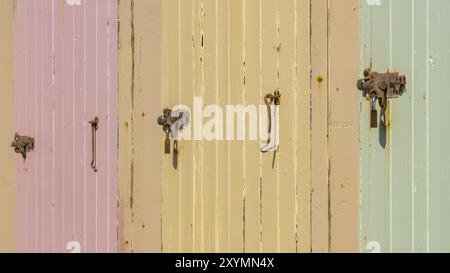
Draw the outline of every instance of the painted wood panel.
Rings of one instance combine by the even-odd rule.
[[[359,248],[359,174],[360,158],[359,153],[360,149],[359,138],[359,92],[354,92],[355,80],[359,75],[359,0],[348,0],[346,1],[329,1],[329,39],[329,66],[328,70],[329,84],[329,144],[330,162],[329,168],[330,192],[329,212],[330,218],[330,239],[329,243],[331,252],[357,252]]]
[[[312,98],[311,104],[312,118],[312,150],[311,155],[312,189],[311,193],[312,237],[312,252],[356,252],[359,247],[358,235],[359,225],[358,213],[359,197],[359,94],[354,92],[355,80],[358,76],[359,70],[359,0],[343,1],[319,0],[311,2],[312,13],[311,24],[311,54],[312,72],[311,76]]]
[[[384,71],[398,71],[407,76],[407,92],[400,98],[391,101],[386,112],[386,125],[378,129],[369,129],[369,102],[362,100],[361,129],[362,152],[361,181],[362,192],[361,199],[361,251],[379,250],[383,252],[445,252],[450,250],[450,238],[447,232],[450,226],[450,221],[446,209],[450,203],[447,172],[450,147],[444,141],[448,136],[450,129],[444,118],[448,113],[450,99],[448,89],[443,81],[450,68],[449,64],[448,15],[450,11],[450,2],[441,0],[390,1],[386,0],[377,5],[369,5],[369,1],[361,1],[361,70],[372,65],[375,70]]]
[[[15,131],[34,137],[36,142],[35,150],[28,154],[25,162],[18,154],[16,161],[17,193],[17,238],[16,251],[21,252],[115,252],[117,248],[117,105],[116,79],[117,39],[116,2],[112,0],[98,1],[70,1],[50,0],[30,1],[18,0],[15,21],[15,29]],[[89,122],[97,116],[100,120],[96,147],[98,172],[94,172],[90,166],[93,154],[91,146],[91,127]]]
[[[318,0],[311,3],[311,22],[314,31],[311,35],[311,87],[312,91],[311,102],[311,121],[312,125],[311,130],[312,147],[311,162],[311,213],[312,217],[311,226],[311,236],[312,252],[317,252],[321,253],[330,251],[329,236],[330,227],[329,210],[330,194],[329,187],[330,183],[329,178],[329,149],[328,145],[329,127],[329,96],[328,87],[329,83],[328,74],[328,41],[328,33],[329,29],[328,22],[328,0]]]
[[[202,97],[202,107],[214,104],[225,110],[227,105],[263,105],[263,97],[280,87],[283,97],[280,115],[281,133],[280,150],[276,153],[261,154],[258,140],[230,141],[218,139],[209,140],[181,141],[178,156],[163,156],[162,206],[162,246],[164,252],[305,252],[310,250],[310,119],[309,0],[276,1],[168,0],[162,2],[162,58],[161,109],[182,104],[193,106],[193,97]],[[202,119],[193,117],[193,125],[197,127]],[[162,147],[164,134],[160,131],[159,141]],[[207,123],[208,118],[204,118],[202,122]]]
[[[15,248],[15,189],[14,166],[14,156],[12,152],[11,143],[14,136],[14,129],[13,118],[14,108],[13,63],[13,18],[15,6],[12,0],[0,1],[0,36],[2,40],[0,44],[0,63],[2,64],[0,68],[0,122],[1,126],[0,135],[0,219],[1,223],[0,228],[0,253],[5,252],[13,252]]]
[[[119,14],[119,100],[118,128],[119,132],[119,154],[118,158],[119,166],[119,252],[161,252],[162,214],[162,155],[163,147],[160,138],[163,130],[156,124],[156,117],[162,113],[161,100],[161,0],[122,0],[118,2]]]

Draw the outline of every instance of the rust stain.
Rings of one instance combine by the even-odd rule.
[[[125,127],[128,128],[129,127],[129,123],[127,122],[125,122]]]
[[[385,121],[386,129],[391,129],[391,118],[390,103],[388,100],[387,106],[385,112]]]
[[[146,113],[142,113],[142,117],[145,118],[146,117]]]
[[[318,77],[317,75],[316,81],[320,84],[325,80],[323,78],[320,74]]]

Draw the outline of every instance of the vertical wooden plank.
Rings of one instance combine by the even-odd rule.
[[[96,155],[97,173],[97,205],[98,211],[96,232],[97,244],[97,252],[116,252],[116,236],[117,232],[114,218],[117,217],[116,206],[116,195],[115,186],[117,182],[116,171],[111,161],[116,161],[116,137],[117,133],[115,117],[116,99],[116,87],[115,60],[117,56],[115,49],[117,45],[117,41],[113,33],[117,31],[115,22],[116,18],[115,12],[117,3],[113,0],[102,1],[97,3],[96,31],[97,45],[96,53],[97,63],[97,97],[96,114],[99,118],[99,128],[97,132]],[[76,80],[81,76],[76,74],[74,76]],[[111,218],[113,224],[109,225]],[[82,52],[74,52],[78,55]]]
[[[36,99],[35,105],[36,105],[35,115],[36,127],[35,136],[41,141],[35,146],[36,158],[36,208],[37,212],[36,219],[36,241],[37,247],[36,252],[41,253],[43,250],[43,242],[42,240],[44,235],[43,218],[44,207],[43,204],[43,190],[44,184],[42,178],[43,157],[45,148],[44,144],[45,142],[43,132],[43,105],[42,101],[43,95],[42,77],[43,79],[42,58],[42,31],[42,23],[40,19],[40,14],[42,14],[42,1],[40,1],[35,3],[34,12],[34,32],[37,37],[34,45],[35,51],[35,61],[36,87],[35,91]]]
[[[179,157],[180,187],[180,252],[193,252],[193,222],[194,218],[193,209],[193,154],[193,141],[183,140],[179,143],[181,151]],[[194,0],[180,1],[180,68],[181,104],[189,107],[192,112],[193,106],[194,82],[194,47],[195,45],[193,40],[194,20],[193,14],[194,10]],[[184,131],[192,136],[192,122],[188,128],[185,128]]]
[[[5,41],[0,44],[0,61],[3,65],[0,68],[0,83],[1,81],[0,91],[2,98],[0,101],[0,124],[2,124],[2,129],[0,135],[0,171],[0,216],[2,223],[0,226],[0,253],[15,251],[15,238],[16,231],[15,200],[16,188],[14,172],[14,159],[17,155],[13,153],[10,146],[14,135],[14,118],[13,114],[14,110],[14,99],[13,62],[14,50],[13,46],[16,38],[13,36],[14,24],[16,32],[18,29],[17,20],[13,25],[13,18],[17,8],[16,2],[10,0],[6,1],[0,1],[0,37]],[[16,33],[20,35],[20,31]]]
[[[92,159],[92,147],[91,141],[92,135],[91,128],[89,121],[93,120],[98,114],[97,108],[98,102],[98,61],[97,54],[98,50],[97,37],[98,28],[97,24],[98,6],[98,2],[87,1],[84,3],[85,21],[85,47],[88,49],[85,56],[86,60],[85,68],[86,90],[86,102],[85,115],[84,119],[87,124],[85,134],[86,149],[85,151],[89,163]],[[86,189],[85,206],[84,210],[86,215],[85,224],[85,245],[82,249],[86,252],[97,252],[99,246],[96,235],[98,224],[98,188],[99,184],[98,175],[89,167],[86,171],[86,181],[87,185]]]
[[[202,198],[203,182],[203,165],[204,161],[203,154],[203,143],[200,136],[196,135],[194,130],[193,136],[195,140],[193,156],[194,158],[194,179],[193,201],[194,211],[193,227],[194,233],[193,237],[194,245],[194,252],[200,252],[204,249],[203,224],[203,202]],[[195,45],[194,60],[194,71],[195,75],[194,82],[194,97],[199,97],[203,98],[203,66],[202,62],[203,58],[203,50],[202,39],[204,30],[203,17],[203,0],[195,0],[193,13],[194,23],[193,41]],[[202,119],[193,117],[193,126],[196,127],[201,125]],[[203,107],[203,105],[197,105],[197,107]]]
[[[363,191],[368,193],[365,206],[361,213],[363,223],[362,228],[362,250],[364,251],[373,249],[367,249],[369,244],[374,242],[380,246],[382,252],[391,252],[391,238],[390,234],[391,228],[391,171],[390,167],[391,149],[391,131],[389,126],[385,126],[381,123],[379,129],[370,129],[369,123],[370,103],[367,99],[363,99],[361,105],[362,116],[361,127],[362,133],[361,146],[363,159],[367,162],[362,170]],[[362,3],[365,7],[362,16],[372,18],[371,22],[364,23],[362,31],[363,35],[362,39],[363,47],[366,46],[372,50],[368,51],[363,60],[362,69],[372,66],[375,71],[386,71],[391,65],[391,38],[389,30],[390,21],[390,2],[386,1],[380,6],[369,6],[366,2]],[[390,118],[390,105],[386,111],[387,124],[389,124]]]
[[[74,75],[78,79],[74,81],[74,91],[73,100],[75,116],[73,125],[76,129],[74,132],[74,155],[76,159],[73,166],[74,182],[73,194],[75,203],[74,208],[74,240],[80,242],[82,249],[85,244],[84,239],[84,206],[79,204],[84,202],[84,195],[86,183],[85,178],[85,172],[89,171],[89,166],[90,162],[86,159],[85,150],[86,141],[85,134],[89,132],[89,124],[86,123],[84,117],[85,105],[84,101],[85,93],[84,85],[85,81],[84,68],[85,50],[84,46],[85,42],[84,37],[84,19],[85,21],[83,2],[83,6],[73,6],[74,18],[74,56]]]
[[[261,220],[260,179],[261,154],[260,151],[260,141],[250,140],[247,132],[245,146],[245,194],[244,198],[245,214],[245,252],[252,253],[256,253],[261,251]],[[261,1],[257,0],[245,1],[245,58],[244,63],[245,67],[245,78],[244,83],[245,95],[244,100],[245,106],[249,105],[258,107],[257,112],[259,114],[259,105],[263,104],[261,94],[261,78],[260,33],[261,24],[260,20],[261,8]],[[246,123],[246,131],[252,128],[250,123]],[[252,122],[256,122],[247,117],[245,121]]]
[[[164,21],[163,25],[165,44],[163,47],[163,71],[165,71],[163,76],[162,101],[161,109],[167,108],[171,108],[179,104],[180,100],[180,39],[179,19],[180,9],[179,0],[168,0],[163,3],[162,9]],[[164,252],[180,252],[180,212],[179,208],[180,194],[180,178],[178,170],[178,155],[174,149],[174,144],[172,141],[171,155],[164,155],[163,160],[164,171],[163,184],[164,189],[163,194],[163,229],[163,248]],[[160,137],[161,143],[163,142],[164,137]]]
[[[97,166],[98,170],[97,191],[98,221],[96,234],[97,234],[98,247],[97,252],[106,252],[107,248],[107,217],[108,215],[106,197],[107,199],[107,191],[108,181],[105,179],[107,174],[108,136],[108,126],[107,105],[106,100],[108,99],[107,86],[107,54],[108,50],[107,39],[107,1],[99,2],[98,0],[97,23],[96,21],[97,33],[97,65],[98,69],[97,76],[97,115],[100,121],[97,133]]]
[[[329,141],[328,137],[329,131],[329,125],[328,112],[329,108],[328,93],[329,80],[328,75],[328,16],[328,0],[318,0],[311,3],[311,23],[315,30],[311,34],[311,50],[312,54],[311,58],[312,76],[311,82],[312,94],[312,152],[311,173],[312,185],[311,214],[312,212],[311,230],[312,252],[329,252],[329,186]]]
[[[311,47],[311,18],[310,14],[311,4],[309,0],[297,0],[296,5],[297,15],[296,20],[297,24],[296,33],[296,48],[297,52],[296,61],[296,80],[295,84],[296,92],[296,124],[298,124],[296,131],[296,156],[297,160],[296,173],[296,233],[296,250],[299,252],[311,252]]]
[[[26,45],[25,41],[26,37],[26,29],[24,17],[25,12],[25,8],[20,1],[15,1],[14,24],[14,77],[14,126],[13,130],[16,132],[23,132],[25,128],[25,124],[24,120],[25,114],[20,111],[16,111],[17,107],[23,107],[24,103],[26,103],[26,99],[23,95],[26,89],[26,81],[19,80],[26,75],[26,70],[24,69],[26,58]],[[26,211],[26,185],[21,181],[24,181],[25,174],[23,171],[23,162],[16,159],[18,155],[14,155],[15,170],[16,186],[16,208],[17,212],[16,217],[16,252],[26,252],[26,240],[27,236],[26,227],[26,215],[19,213],[22,211]],[[23,98],[22,102],[17,98]],[[24,113],[28,109],[22,109]],[[22,234],[19,237],[18,234]]]
[[[170,156],[163,154],[162,163],[162,242],[162,252],[175,252],[173,246],[175,243],[173,237],[179,235],[174,233],[174,229],[179,230],[177,226],[173,227],[174,216],[171,212],[169,208],[173,207],[171,195],[177,193],[169,193],[169,184],[178,183],[178,181],[170,180]],[[169,96],[170,92],[169,87],[170,80],[168,79],[171,75],[170,74],[169,57],[169,33],[174,31],[169,24],[169,16],[170,12],[169,7],[169,1],[164,1],[161,3],[162,31],[162,47],[161,68],[162,72],[161,89],[161,107],[164,109],[171,106],[169,104]],[[161,140],[165,139],[160,137]],[[179,51],[175,51],[174,54]]]
[[[413,219],[414,223],[413,234],[414,252],[422,253],[427,252],[428,236],[427,232],[428,228],[428,210],[427,206],[428,192],[427,186],[428,174],[428,154],[427,150],[428,132],[428,118],[427,114],[428,110],[428,75],[427,73],[429,65],[428,44],[428,29],[427,20],[429,15],[428,10],[427,0],[415,0],[413,3],[413,35],[414,39],[413,72],[414,78],[410,81],[410,89],[413,93],[413,113],[412,117],[414,121],[413,130],[414,137],[412,145],[414,150],[413,165],[414,196],[413,211],[414,212]]]
[[[389,104],[386,113],[386,127],[381,124],[379,129],[371,129],[369,133],[369,166],[368,181],[373,193],[370,200],[371,206],[369,213],[370,220],[368,228],[370,232],[367,236],[370,241],[379,242],[382,252],[391,252],[392,240],[390,234],[392,226],[391,221],[391,212],[392,204],[391,193],[392,185],[390,163],[391,165],[391,131],[389,125],[391,108]],[[372,6],[373,21],[372,22],[372,66],[375,71],[385,71],[391,67],[391,35],[389,28],[391,21],[391,2],[386,1],[380,6]],[[362,110],[370,114],[370,104],[367,100]],[[362,124],[362,128],[370,129],[368,117]],[[371,63],[365,63],[363,67],[369,67]]]
[[[360,185],[361,189],[360,200],[360,232],[359,230],[360,238],[360,251],[365,253],[367,244],[369,243],[369,239],[366,235],[366,228],[369,224],[370,219],[368,213],[370,207],[369,196],[369,185],[366,181],[369,168],[369,155],[367,151],[368,147],[368,139],[369,130],[363,127],[366,124],[365,121],[370,118],[368,107],[368,103],[366,103],[366,99],[361,96],[360,103],[361,110],[360,117],[360,155],[361,159],[360,162],[361,180]],[[371,8],[367,3],[361,3],[360,12],[360,35],[361,43],[360,47],[361,57],[360,77],[363,72],[363,66],[371,63],[372,53],[372,33],[371,22],[372,18],[368,16]]]
[[[218,147],[218,163],[219,161],[218,176],[217,200],[218,206],[217,218],[218,224],[218,235],[217,252],[228,252],[229,246],[229,224],[228,220],[229,204],[229,159],[229,142],[225,141],[220,141]],[[216,13],[218,17],[217,34],[217,53],[218,57],[217,61],[218,71],[218,103],[224,110],[226,105],[228,105],[229,93],[229,84],[228,80],[229,70],[229,52],[228,48],[229,42],[229,35],[228,31],[229,21],[229,6],[228,1],[223,1],[217,0]]]
[[[107,50],[108,54],[107,59],[107,90],[108,94],[107,106],[108,136],[108,148],[107,157],[108,161],[107,180],[108,184],[106,197],[108,215],[107,222],[107,251],[111,253],[117,252],[118,248],[117,228],[118,224],[117,216],[118,214],[117,201],[118,179],[117,170],[118,166],[117,162],[118,154],[117,148],[118,144],[118,127],[117,120],[118,114],[117,93],[118,83],[117,85],[118,77],[117,75],[118,71],[118,51],[117,47],[118,35],[118,27],[117,20],[118,10],[117,1],[113,0],[109,0],[107,4],[107,26],[106,30],[107,36]]]
[[[110,34],[112,25],[109,18],[110,4],[114,2],[114,10],[117,4],[113,1],[106,1],[98,2],[98,7],[96,27],[97,27],[97,59],[98,63],[97,82],[97,115],[100,121],[97,133],[97,142],[96,147],[97,159],[96,157],[98,173],[97,190],[98,222],[96,235],[98,242],[98,252],[103,252],[115,251],[114,241],[109,241],[110,233],[116,234],[114,224],[111,228],[108,224],[111,217],[116,217],[114,208],[109,208],[109,202],[112,194],[113,200],[116,193],[110,192],[111,186],[116,183],[115,170],[110,170],[110,158],[115,159],[115,149],[111,150],[109,149],[111,141],[114,142],[113,136],[117,134],[115,129],[116,123],[110,119],[110,109],[111,102],[115,103],[115,91],[114,94],[116,76],[108,74],[112,63],[109,61],[115,59],[117,55],[110,55],[110,44],[116,45],[116,41],[111,40]]]
[[[119,192],[120,198],[119,211],[120,243],[119,250],[129,252],[161,252],[161,189],[161,159],[161,129],[153,119],[161,114],[161,13],[161,0],[127,0],[119,2],[119,148]]]
[[[392,252],[409,252],[413,251],[413,211],[414,207],[413,200],[414,185],[413,176],[414,169],[413,162],[415,155],[413,143],[414,136],[413,131],[414,122],[412,118],[413,114],[412,103],[414,96],[413,61],[414,47],[412,22],[413,18],[412,1],[399,0],[401,1],[392,1],[392,8],[391,13],[396,15],[392,15],[391,29],[392,33],[392,71],[397,71],[406,76],[411,82],[407,87],[407,91],[401,98],[391,100],[391,116],[390,127],[392,134],[392,155],[391,159],[392,179]]]
[[[245,166],[244,149],[244,144],[240,141],[230,141],[229,152],[229,231],[229,252],[244,252],[244,224],[243,201],[244,171]],[[243,16],[244,0],[237,0],[235,1],[229,1],[228,19],[229,23],[229,74],[229,105],[241,105],[243,100],[243,43],[244,39],[243,30]],[[236,119],[235,115],[233,118]]]
[[[53,252],[63,252],[67,243],[63,237],[64,232],[63,221],[64,210],[63,187],[63,133],[63,120],[62,116],[63,102],[62,104],[63,97],[62,86],[63,82],[62,61],[62,29],[63,25],[62,6],[62,1],[52,1],[52,28],[53,32],[52,36],[53,66],[53,92],[55,95],[53,113],[53,138],[55,143],[55,147],[53,152],[54,170],[55,183],[52,195],[54,206],[54,216],[53,223],[54,227]],[[83,204],[83,208],[86,208],[87,204]]]
[[[450,95],[447,87],[442,79],[446,78],[450,70],[449,51],[450,44],[448,24],[450,23],[448,17],[450,14],[450,5],[449,1],[440,0],[436,1],[429,1],[429,78],[429,138],[429,213],[429,252],[447,252],[450,248],[450,236],[447,231],[450,229],[450,216],[447,210],[450,204],[447,172],[449,167],[448,161],[448,157],[450,153],[450,146],[441,139],[448,139],[450,132],[450,127],[449,123],[444,121],[449,111]]]
[[[74,7],[64,2],[62,9],[63,22],[62,29],[62,78],[63,110],[59,113],[63,121],[63,147],[62,151],[63,155],[63,205],[63,241],[67,243],[74,240],[74,216],[75,202],[73,194],[74,182],[74,174],[73,165],[75,160],[74,155],[75,152],[74,147],[75,140],[74,136],[75,132],[74,123],[76,109],[74,107],[74,56],[75,52],[74,45]],[[95,187],[95,206],[96,210],[95,221],[95,228],[92,235],[95,238],[96,246],[95,250],[98,250],[98,243],[95,234],[98,232],[97,227],[99,217],[97,204],[98,192],[98,185],[96,180]],[[95,88],[91,91],[97,93],[98,87],[98,67],[96,62],[94,73]],[[94,43],[95,47],[93,55],[96,61],[96,53],[98,44]],[[91,110],[93,114],[91,118],[92,120],[96,114],[96,106]],[[94,23],[93,28],[93,34],[96,39],[96,26]],[[97,100],[97,96],[94,96],[94,104]]]
[[[118,58],[117,49],[117,2],[114,0],[109,0],[107,3],[107,17],[106,26],[107,42],[107,67],[106,71],[107,81],[107,113],[108,131],[107,156],[108,160],[107,167],[107,181],[108,183],[106,197],[108,215],[107,220],[107,252],[117,252],[117,181],[117,143],[118,145],[117,136],[118,131],[117,126],[117,62]]]
[[[329,93],[330,137],[329,135],[330,173],[330,251],[335,252],[357,252],[359,248],[359,219],[358,215],[359,197],[359,102],[360,94],[355,88],[355,82],[359,77],[359,64],[360,56],[358,55],[360,42],[359,37],[359,1],[352,0],[338,3],[334,1],[329,1]]]
[[[261,176],[262,208],[262,252],[275,252],[279,251],[279,240],[280,236],[279,229],[279,181],[278,172],[279,156],[278,152],[273,152],[262,155],[262,172]],[[261,90],[262,92],[261,97],[268,93],[274,92],[279,86],[279,59],[278,50],[279,46],[278,27],[278,19],[277,15],[278,7],[278,1],[274,0],[262,1],[260,18],[261,22],[261,56],[262,68],[261,73],[262,77]]]
[[[36,45],[37,41],[36,28],[36,1],[33,1],[26,4],[27,25],[26,29],[27,41],[26,59],[27,79],[28,81],[26,94],[29,98],[26,103],[26,107],[28,108],[27,115],[25,118],[27,135],[28,134],[36,137],[38,128],[37,121],[38,114],[37,111],[37,95],[38,91],[37,86],[37,62]],[[34,153],[30,153],[27,157],[26,166],[27,178],[26,182],[28,182],[27,193],[28,227],[28,238],[27,247],[29,252],[38,252],[38,247],[37,237],[38,231],[37,227],[38,217],[38,198],[37,194],[38,190],[38,182],[37,173],[38,155],[36,152],[40,150],[39,145],[36,145],[36,149]]]
[[[41,66],[42,76],[41,85],[42,91],[41,102],[42,106],[41,115],[41,126],[42,130],[40,138],[42,141],[42,153],[40,161],[41,167],[41,178],[43,189],[41,199],[43,211],[41,224],[42,242],[42,252],[52,252],[52,242],[54,230],[52,223],[53,206],[52,201],[52,192],[54,183],[53,176],[53,164],[52,155],[54,147],[53,142],[53,104],[54,94],[52,88],[52,76],[53,72],[52,67],[52,5],[51,1],[42,1],[40,11],[41,16],[39,16],[40,23],[41,47]]]
[[[38,211],[37,220],[37,236],[38,252],[42,252],[45,251],[44,238],[48,231],[45,226],[46,220],[44,216],[47,210],[44,204],[45,201],[44,196],[48,181],[43,179],[44,175],[44,162],[46,162],[45,155],[47,149],[45,144],[48,139],[47,135],[44,135],[44,121],[45,119],[44,114],[45,110],[44,99],[44,78],[46,77],[43,67],[43,41],[44,37],[43,32],[44,23],[40,15],[43,13],[43,6],[44,2],[37,2],[36,8],[35,31],[39,37],[36,42],[36,68],[37,80],[36,84],[37,92],[37,112],[36,110],[37,118],[37,137],[41,140],[36,149],[38,153],[37,158],[38,159],[37,164],[37,202]]]
[[[204,119],[205,132],[211,129],[211,133],[216,133],[216,136],[210,136],[204,135],[205,139],[203,150],[203,156],[205,164],[203,171],[204,186],[202,191],[203,207],[203,214],[204,220],[203,224],[204,234],[204,247],[203,251],[209,253],[217,251],[217,223],[216,221],[217,209],[218,167],[219,169],[218,154],[218,141],[221,139],[219,135],[221,130],[218,126],[222,118],[219,113],[210,113],[212,116],[205,116]],[[217,59],[217,17],[216,10],[217,0],[203,1],[203,18],[204,32],[202,37],[203,57],[203,75],[204,91],[203,102],[206,106],[218,104],[218,95],[217,86],[218,82]],[[211,128],[210,123],[217,124]],[[219,110],[216,106],[215,110]]]
[[[292,116],[295,115],[294,121],[297,118],[296,113],[296,91],[294,86],[295,82],[296,58],[296,35],[294,35],[296,28],[296,17],[295,0],[285,0],[279,1],[278,14],[277,14],[279,37],[278,51],[279,57],[279,85],[283,98],[282,104],[280,107],[280,143],[278,175],[279,175],[279,235],[279,251],[283,253],[296,251],[296,213],[295,209],[296,199],[296,178],[295,173],[298,162],[295,153],[292,153],[292,149],[296,149],[295,133],[297,124],[292,125]]]
[[[134,0],[132,8],[134,15],[134,38],[132,38],[133,63],[134,71],[133,78],[134,84],[132,90],[134,104],[133,117],[134,159],[133,168],[134,172],[133,177],[134,222],[133,235],[134,252],[161,252],[161,190],[161,165],[161,158],[162,140],[161,127],[156,124],[155,117],[161,115],[161,45],[160,41],[161,33],[161,0]]]
[[[118,61],[119,65],[118,78],[119,89],[118,96],[118,128],[119,132],[118,147],[118,193],[119,197],[118,210],[118,226],[119,230],[118,237],[118,252],[132,252],[134,244],[132,229],[133,229],[133,191],[132,187],[134,178],[133,167],[133,126],[132,122],[133,118],[133,74],[133,66],[134,58],[133,53],[134,41],[134,6],[132,1],[118,1],[118,16],[119,20],[118,24]]]

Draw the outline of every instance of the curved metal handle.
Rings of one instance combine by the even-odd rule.
[[[275,90],[274,94],[267,94],[264,99],[265,103],[267,107],[268,115],[268,139],[266,144],[261,147],[261,152],[266,153],[278,150],[279,145],[278,142],[278,133],[277,135],[278,128],[277,119],[278,117],[279,107],[281,103],[281,94],[279,90]],[[272,119],[272,111],[271,107],[274,103],[274,122]],[[275,127],[275,133],[274,137],[272,137],[273,127]]]
[[[99,127],[99,119],[100,118],[96,117],[91,121],[89,123],[91,124],[92,130],[92,155],[91,168],[95,171],[93,172],[98,172],[98,170],[96,164],[96,133]]]

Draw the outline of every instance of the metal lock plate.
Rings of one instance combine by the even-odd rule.
[[[16,133],[14,139],[14,140],[11,146],[13,147],[16,153],[22,154],[23,159],[25,160],[26,158],[27,153],[28,153],[34,150],[35,141],[34,138],[27,136],[22,136]]]
[[[177,141],[177,137],[173,137],[175,132],[173,132],[174,126],[179,121],[183,120],[185,117],[188,118],[183,112],[179,112],[178,116],[174,115],[174,117],[171,109],[164,109],[163,114],[163,115],[158,117],[157,123],[161,126],[163,130],[166,135],[164,148],[165,154],[170,154],[171,150],[171,140],[170,138],[171,134],[174,139],[174,144],[175,152],[178,152]],[[185,123],[186,122],[181,122],[181,124],[177,130],[183,130]]]
[[[172,129],[172,126],[178,121],[183,118],[184,114],[185,113],[180,112],[178,117],[173,117],[172,114],[172,110],[170,109],[164,109],[163,114],[163,115],[158,117],[158,124],[163,127],[163,131],[166,133],[170,133]],[[180,128],[180,130],[182,129],[184,128]]]
[[[402,75],[397,72],[392,72],[380,73],[371,71],[371,69],[366,69],[364,73],[364,78],[359,80],[358,79],[357,88],[365,93],[363,95],[371,98],[376,97],[379,102],[381,108],[386,108],[388,99],[400,97],[406,90],[406,76]]]
[[[363,91],[363,96],[368,97],[371,103],[371,109],[370,120],[371,128],[378,128],[378,112],[376,108],[376,104],[377,100],[382,109],[386,109],[388,99],[400,97],[406,90],[406,76],[401,75],[397,72],[392,73],[390,72],[382,73],[374,72],[370,69],[366,69],[364,73],[364,78],[358,80],[357,85],[359,90]]]

